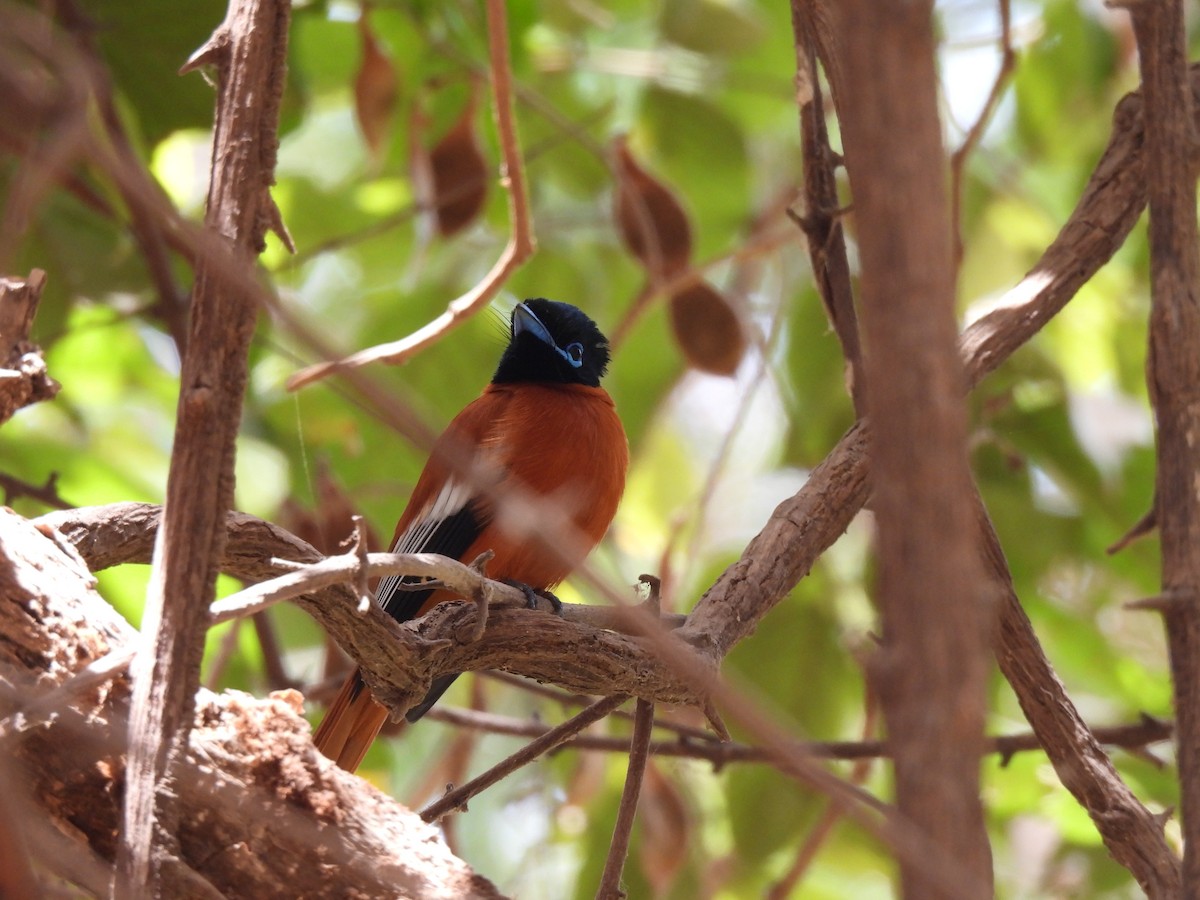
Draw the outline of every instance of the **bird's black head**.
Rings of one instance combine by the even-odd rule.
[[[536,382],[598,386],[609,361],[608,341],[593,321],[579,309],[569,304],[538,298],[519,303],[512,313],[510,341],[493,376],[492,383]]]

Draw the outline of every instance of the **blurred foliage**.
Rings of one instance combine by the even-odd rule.
[[[620,584],[650,570],[668,576],[668,602],[685,610],[852,423],[838,347],[814,292],[803,247],[781,210],[801,177],[788,4],[729,0],[522,2],[509,3],[514,74],[539,252],[509,283],[497,306],[403,366],[370,374],[438,428],[486,384],[504,341],[504,314],[519,297],[544,296],[576,302],[621,340],[608,381],[628,428],[634,458],[627,498],[597,563]],[[508,233],[505,199],[493,176],[478,218],[447,239],[437,235],[412,167],[463,115],[474,79],[487,74],[482,8],[475,2],[375,2],[363,27],[357,2],[296,3],[276,196],[299,252],[291,257],[273,240],[263,261],[285,304],[344,352],[409,334],[478,281],[501,252]],[[1153,480],[1151,428],[1142,376],[1147,280],[1143,230],[1052,324],[973,396],[975,468],[1030,616],[1077,703],[1098,724],[1172,711],[1158,622],[1121,604],[1156,591],[1158,559],[1152,539],[1109,559],[1103,550],[1149,507]],[[54,403],[25,410],[2,429],[0,472],[37,484],[58,472],[57,489],[70,504],[162,499],[173,424],[177,356],[153,308],[157,298],[113,187],[81,172],[109,205],[101,209],[67,188],[44,197],[13,268],[45,267],[51,280],[35,333],[64,392]],[[1014,4],[1018,66],[963,183],[961,306],[964,316],[1020,279],[1064,222],[1107,137],[1112,105],[1137,79],[1125,13],[1067,0]],[[287,525],[283,501],[314,507],[316,470],[324,465],[381,533],[389,535],[426,453],[408,444],[334,379],[292,395],[283,384],[313,351],[264,319],[254,348],[238,474],[238,506]],[[759,896],[787,871],[825,802],[766,766],[711,767],[666,760],[659,766],[669,788],[645,801],[626,877],[632,897]],[[870,642],[869,523],[861,519],[754,636],[731,654],[727,673],[798,732],[818,740],[861,736],[864,683],[851,651]],[[540,762],[481,797],[453,824],[457,850],[505,889],[529,898],[592,895],[610,837],[624,759],[566,753]],[[89,3],[97,46],[111,72],[124,127],[171,197],[198,219],[206,180],[212,92],[201,76],[173,74],[222,18],[222,3]],[[753,330],[752,350],[732,380],[687,371],[662,301],[626,322],[645,274],[620,243],[611,215],[614,184],[606,148],[622,132],[642,164],[673,191],[692,220],[695,259]],[[1091,824],[1038,753],[984,765],[1000,896],[1136,896],[1130,878],[1108,858]],[[948,144],[954,147],[977,116],[999,62],[997,9],[979,0],[950,0],[939,7]],[[831,833],[794,896],[889,897],[891,868],[885,848],[845,822]],[[454,735],[426,721],[397,741],[378,742],[362,773],[411,803],[441,789],[432,762]],[[291,678],[321,680],[324,649],[319,629],[293,609],[271,614]],[[259,643],[245,626],[216,686],[268,690]],[[1117,763],[1152,809],[1175,804],[1173,772],[1118,751]],[[102,575],[102,590],[130,619],[138,620],[146,573],[132,568]],[[498,153],[485,89],[470,124],[494,177]],[[539,706],[531,696],[485,681],[489,707],[525,716]],[[995,678],[993,726],[998,733],[1024,729],[1010,690]],[[517,746],[514,738],[481,738],[469,767],[477,772]],[[887,792],[885,766],[875,766],[866,786]],[[373,72],[362,72],[364,33],[370,36]],[[462,678],[448,702],[464,702],[472,679]],[[10,502],[32,516],[43,507],[19,496]],[[0,176],[6,186],[18,163],[3,157]],[[210,640],[210,667],[224,631]],[[377,137],[369,152],[360,124]],[[765,233],[755,219],[773,209]]]

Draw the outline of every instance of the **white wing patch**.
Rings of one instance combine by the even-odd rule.
[[[423,551],[427,542],[443,520],[461,511],[470,500],[472,495],[467,484],[451,479],[443,487],[440,493],[427,504],[419,516],[404,533],[398,536],[391,550],[394,553],[415,553]],[[388,577],[381,583],[376,596],[382,606],[392,593],[401,576],[393,575]]]

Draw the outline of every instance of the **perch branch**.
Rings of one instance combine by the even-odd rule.
[[[432,679],[443,673],[499,669],[558,684],[584,694],[628,693],[670,703],[704,705],[698,687],[675,675],[646,636],[634,637],[613,629],[642,632],[646,625],[636,617],[639,610],[564,604],[561,617],[524,610],[524,595],[507,584],[487,581],[474,569],[457,561],[426,554],[401,557],[371,553],[367,560],[372,573],[396,572],[435,577],[457,593],[472,597],[486,583],[496,601],[490,611],[488,628],[480,640],[472,640],[477,615],[474,603],[444,603],[416,622],[400,625],[374,604],[361,615],[352,583],[359,564],[355,553],[323,559],[317,551],[279,527],[237,512],[225,518],[229,533],[221,571],[247,581],[261,582],[280,577],[276,583],[258,584],[216,604],[215,614],[221,618],[259,608],[258,598],[276,593],[294,595],[297,604],[315,618],[361,666],[376,699],[399,715],[424,696]],[[58,530],[94,571],[125,562],[148,562],[161,511],[150,504],[127,503],[47,514],[36,522],[41,528]],[[282,570],[274,558],[318,564],[303,571]],[[680,624],[682,616],[664,617],[663,626]],[[529,629],[530,615],[538,616],[538,628]]]

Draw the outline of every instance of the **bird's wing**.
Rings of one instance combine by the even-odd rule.
[[[454,455],[490,443],[489,431],[501,417],[497,397],[486,393],[466,407],[451,423],[435,444],[393,538],[392,552],[401,553],[429,552],[460,559],[485,530],[493,518],[487,505],[479,502],[471,485],[461,476],[455,474],[450,462]],[[390,576],[381,583],[377,593],[381,606],[397,620],[404,621],[420,615],[434,591],[404,589],[416,580],[408,577]]]

